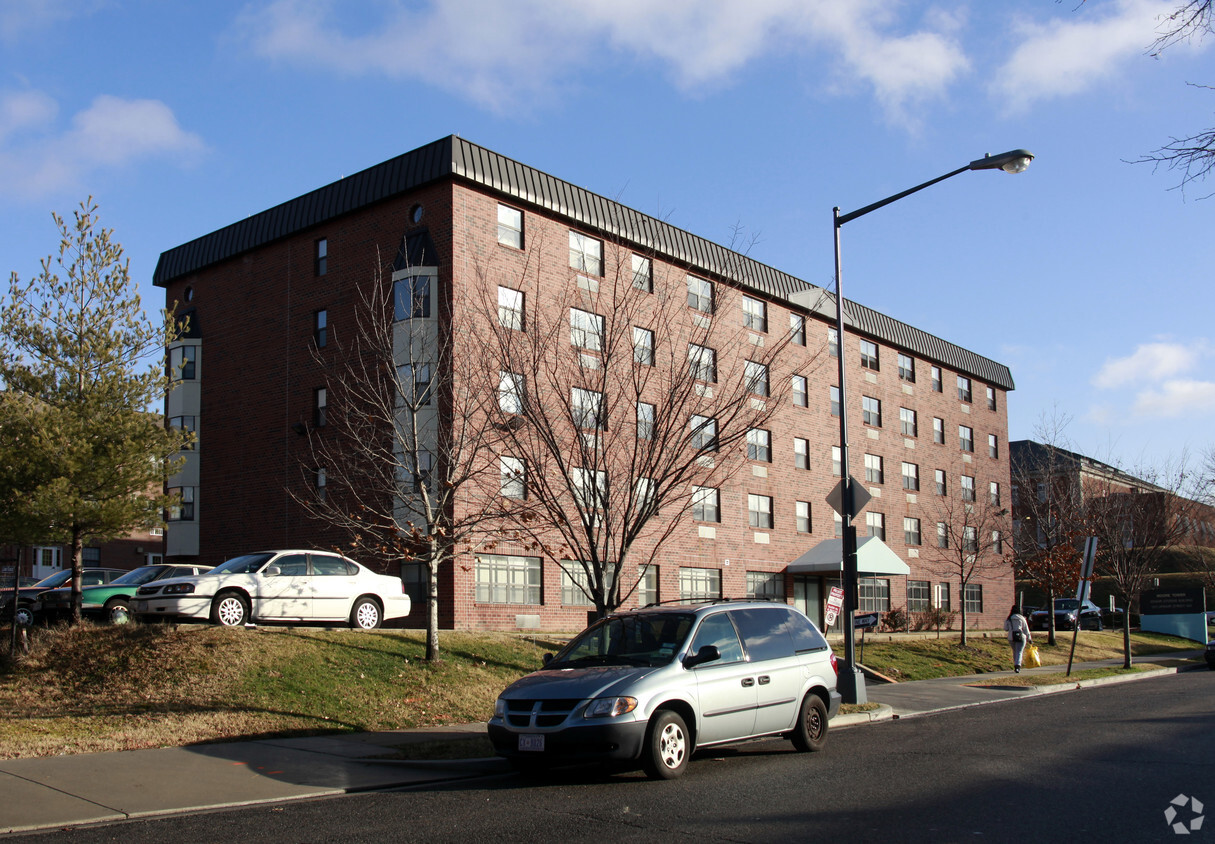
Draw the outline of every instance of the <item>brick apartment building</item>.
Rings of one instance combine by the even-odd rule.
[[[821,624],[825,597],[839,576],[838,521],[825,499],[838,480],[838,419],[831,407],[836,380],[834,302],[811,284],[452,135],[162,253],[154,281],[190,320],[188,333],[168,350],[181,383],[167,401],[168,420],[196,431],[197,441],[170,487],[182,494],[182,507],[170,514],[165,541],[167,559],[215,564],[237,553],[266,548],[342,546],[347,537],[308,517],[296,498],[311,481],[299,471],[308,439],[301,436],[329,400],[314,354],[317,344],[351,329],[359,290],[381,268],[399,282],[424,277],[451,302],[463,301],[454,292],[482,284],[489,265],[500,286],[542,264],[518,307],[543,309],[560,300],[557,285],[593,284],[617,262],[631,261],[657,284],[688,285],[688,305],[679,318],[694,322],[701,293],[718,304],[713,317],[747,325],[751,345],[793,330],[797,338],[779,353],[792,369],[817,357],[822,363],[794,382],[754,458],[715,492],[714,506],[680,522],[632,603],[689,596],[767,594],[785,597]],[[1007,367],[851,301],[845,306],[852,472],[874,497],[857,522],[861,537],[862,610],[966,608],[971,626],[997,627],[1013,597],[1011,564],[983,572],[963,591],[957,575],[934,560],[942,502],[951,496],[998,505],[1009,488],[1006,395],[1014,386]],[[473,549],[439,572],[442,627],[577,629],[586,620],[586,602],[554,559],[504,541],[487,554]],[[719,366],[741,366],[743,349],[722,350]]]

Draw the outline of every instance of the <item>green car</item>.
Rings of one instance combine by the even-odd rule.
[[[210,570],[212,566],[158,564],[144,566],[130,571],[104,585],[87,586],[82,589],[82,614],[89,617],[101,618],[117,624],[127,623],[131,619],[130,604],[136,591],[141,585],[167,578],[202,574]],[[71,613],[71,588],[63,587],[40,593],[37,598],[40,616],[47,620],[66,618]]]

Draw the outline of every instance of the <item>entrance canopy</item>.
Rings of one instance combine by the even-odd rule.
[[[858,537],[857,559],[859,573],[867,575],[910,575],[910,568],[877,536]],[[786,570],[794,574],[842,574],[842,538],[834,538],[821,541],[789,564]]]

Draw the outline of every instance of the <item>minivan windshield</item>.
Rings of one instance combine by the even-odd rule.
[[[691,613],[660,612],[631,614],[607,618],[591,626],[568,644],[545,667],[549,669],[612,665],[654,666],[667,664],[681,651],[695,618]]]

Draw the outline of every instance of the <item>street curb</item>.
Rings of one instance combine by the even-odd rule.
[[[892,720],[896,717],[891,706],[880,703],[877,709],[855,713],[839,714],[828,723],[831,728],[856,726],[874,722]]]

